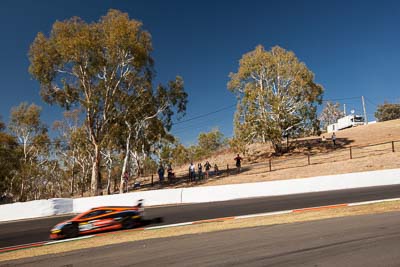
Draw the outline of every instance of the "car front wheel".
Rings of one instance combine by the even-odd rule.
[[[73,238],[78,236],[79,234],[79,229],[77,225],[73,224],[66,226],[63,231],[66,238]]]

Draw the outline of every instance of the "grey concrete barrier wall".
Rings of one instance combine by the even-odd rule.
[[[400,184],[400,169],[392,169],[386,170],[344,174],[297,179],[239,184],[227,185],[183,188],[182,197],[182,203],[193,203],[231,200],[241,198],[274,196],[334,190],[349,189],[354,188]]]
[[[0,205],[0,221],[7,221],[23,219],[43,217],[50,216],[59,214],[72,213],[72,199],[50,199],[48,200],[40,200],[25,202],[19,202],[10,204]]]

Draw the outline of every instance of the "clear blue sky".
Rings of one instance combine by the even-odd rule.
[[[0,30],[2,37],[0,43],[0,114],[7,122],[10,109],[24,101],[33,102],[43,107],[43,120],[50,126],[55,119],[61,118],[62,110],[40,101],[38,83],[30,77],[28,70],[29,62],[27,56],[30,44],[39,31],[48,34],[54,21],[78,16],[87,21],[95,21],[112,7],[128,13],[130,17],[142,21],[145,29],[152,34],[157,75],[158,81],[164,82],[178,74],[183,77],[190,98],[185,120],[235,104],[235,97],[226,88],[229,72],[237,71],[239,58],[262,43],[268,50],[275,44],[291,50],[315,73],[316,81],[325,87],[324,99],[340,99],[365,95],[367,99],[367,111],[371,120],[377,104],[386,100],[400,102],[399,80],[400,72],[400,1],[249,1],[105,1],[33,1],[7,0],[0,3]],[[231,136],[234,106],[209,116],[176,125],[173,131],[185,144],[195,143],[198,133],[218,126],[226,136]],[[346,99],[340,103],[346,103],[349,111],[353,107],[357,113],[361,113],[361,101],[357,99]]]

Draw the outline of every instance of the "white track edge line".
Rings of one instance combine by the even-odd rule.
[[[63,240],[51,241],[44,244],[42,245],[48,245],[60,243],[72,241],[84,239],[90,238],[96,236],[94,235],[89,235],[87,236],[82,236],[80,237],[67,239]]]
[[[285,214],[293,212],[293,210],[286,210],[284,211],[271,212],[263,213],[254,214],[246,215],[236,216],[233,218],[238,219],[251,218],[256,217],[269,216],[274,215]]]
[[[195,222],[185,222],[183,223],[179,223],[166,225],[156,226],[144,228],[144,230],[149,230],[160,229],[164,228],[175,227],[189,225],[193,224]]]
[[[371,204],[383,202],[397,201],[400,200],[400,198],[391,198],[389,199],[385,199],[369,201],[360,202],[352,203],[348,204],[348,206],[355,206]]]

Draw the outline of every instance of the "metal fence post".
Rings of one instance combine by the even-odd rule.
[[[229,164],[227,164],[227,176],[231,175],[230,174],[229,168]]]
[[[272,169],[272,162],[270,158],[269,160],[269,170],[271,173]]]
[[[392,141],[392,152],[395,152],[394,141]]]
[[[153,178],[154,178],[152,173],[151,178],[151,185],[153,188],[154,184]]]
[[[308,165],[310,165],[310,153],[307,154],[308,158]]]
[[[352,159],[352,147],[350,145],[350,159]]]

